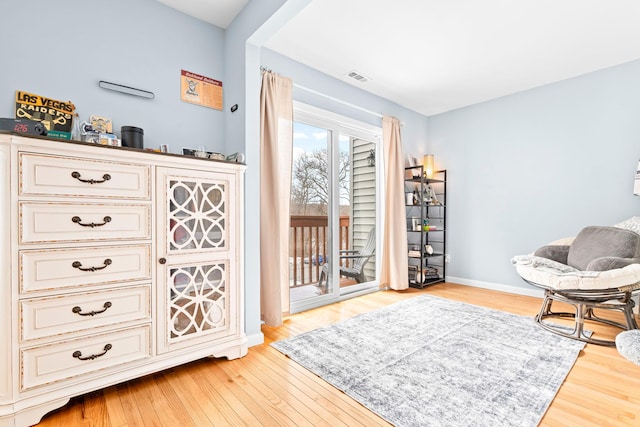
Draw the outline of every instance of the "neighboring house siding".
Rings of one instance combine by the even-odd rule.
[[[352,220],[351,233],[352,239],[350,247],[356,250],[363,246],[369,231],[376,223],[376,193],[375,168],[368,165],[367,157],[369,156],[370,150],[375,148],[374,144],[370,142],[354,138],[352,148],[352,195],[351,200],[352,211],[351,216]],[[365,273],[368,279],[373,280],[375,276],[375,257],[373,256],[365,266]]]

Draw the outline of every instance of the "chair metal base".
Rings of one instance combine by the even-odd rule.
[[[595,339],[586,334],[584,329],[585,321],[595,322],[612,326],[625,330],[639,329],[633,313],[633,308],[635,304],[632,298],[631,291],[582,291],[578,290],[564,291],[557,291],[552,289],[544,288],[545,296],[540,310],[534,319],[542,328],[559,335],[589,343],[607,346],[615,346],[615,341]],[[600,309],[620,311],[624,314],[626,324],[621,323],[595,316],[594,309]],[[543,321],[548,318],[575,318],[573,329]],[[553,312],[551,308],[554,301],[559,301],[570,304],[575,308],[575,312]]]

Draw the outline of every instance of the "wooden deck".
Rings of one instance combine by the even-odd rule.
[[[247,357],[233,361],[205,359],[75,398],[67,406],[47,415],[38,426],[44,427],[101,426],[313,426],[389,426],[386,422],[344,394],[270,347],[269,343],[396,302],[425,293],[519,314],[534,316],[542,300],[446,283],[417,290],[378,292],[294,315],[280,328],[263,327],[267,343],[251,348]],[[640,367],[622,358],[614,348],[587,344],[542,421],[541,426],[640,426]],[[597,334],[612,336],[613,328],[593,328]]]

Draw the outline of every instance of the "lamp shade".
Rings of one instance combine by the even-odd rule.
[[[428,154],[423,156],[423,167],[425,175],[428,178],[432,178],[434,173],[434,155],[432,154]]]

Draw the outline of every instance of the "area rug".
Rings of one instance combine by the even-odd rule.
[[[585,343],[555,335],[537,326],[531,318],[426,295],[416,297],[272,344],[275,348],[353,398],[369,409],[396,426],[537,426],[573,365]]]

